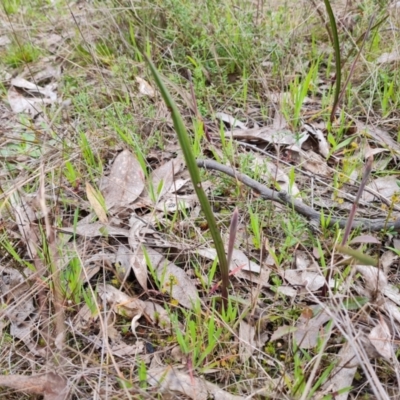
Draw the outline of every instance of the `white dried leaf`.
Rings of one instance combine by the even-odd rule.
[[[152,183],[154,194],[156,198],[156,202],[162,198],[171,188],[174,180],[174,176],[180,172],[183,165],[183,161],[180,157],[169,161],[156,169],[152,173]]]
[[[342,389],[347,388],[352,386],[359,363],[359,358],[357,357],[353,347],[349,343],[345,343],[341,348],[337,356],[338,361],[335,367],[331,373],[328,380],[323,384],[322,388],[316,396],[315,398],[319,400],[332,393],[336,393]],[[348,400],[349,392],[338,394],[335,395],[335,400]]]
[[[377,178],[367,185],[367,187],[377,192],[382,196],[390,200],[392,196],[400,191],[400,189],[397,183],[399,177],[391,175],[386,177]],[[378,200],[374,195],[367,191],[363,191],[362,198],[364,201],[371,202],[375,200]]]
[[[255,273],[260,273],[261,269],[260,265],[248,259],[248,258],[242,251],[238,249],[234,249],[232,255],[231,264],[229,267],[231,271],[238,269]]]
[[[40,105],[35,98],[29,99],[25,97],[17,91],[14,87],[10,87],[8,94],[8,101],[11,108],[14,113],[20,113],[25,112],[33,116],[33,117],[40,113],[42,109]]]
[[[311,271],[311,270],[315,271],[319,271],[319,266],[308,252],[297,250],[295,254],[295,263],[297,270],[306,270]]]
[[[274,332],[270,338],[270,340],[271,342],[279,339],[283,337],[296,331],[297,329],[296,327],[285,325],[278,327]]]
[[[387,152],[390,150],[383,148],[371,148],[368,146],[364,154],[364,158],[367,159],[371,156],[373,156],[377,154],[379,154],[383,152]]]
[[[97,315],[93,315],[92,312],[86,303],[85,303],[80,309],[78,313],[75,316],[73,321],[73,325],[76,330],[82,330],[87,329],[88,325],[89,326],[90,322],[97,319]],[[94,312],[97,314],[97,311]]]
[[[289,178],[285,172],[281,169],[276,166],[275,164],[264,159],[256,156],[253,164],[253,168],[260,166],[265,172],[260,177],[266,181],[270,185],[277,183],[279,186],[279,190],[284,191],[294,197],[298,196],[300,192],[295,182],[291,183]]]
[[[356,265],[356,271],[360,273],[363,277],[365,282],[365,287],[370,293],[374,293],[377,291],[382,292],[388,284],[387,279],[383,271],[378,268],[372,266],[364,265]]]
[[[239,347],[239,351],[241,362],[244,363],[251,357],[255,349],[255,335],[256,331],[254,326],[252,326],[248,323],[242,319],[239,326],[239,336],[240,342]]]
[[[245,256],[243,252],[237,253],[239,250],[234,249],[232,257],[232,261],[236,260],[235,262],[231,262],[230,269],[232,273],[234,270],[234,276],[238,278],[250,280],[254,283],[260,284],[265,287],[269,287],[269,277],[271,270],[265,267],[261,268],[259,265],[248,260],[247,256]],[[213,247],[208,249],[198,249],[197,252],[199,255],[210,260],[214,260],[217,256],[216,250]],[[248,268],[239,268],[246,264],[247,262]],[[259,275],[253,274],[258,270]],[[248,264],[250,261],[250,265]]]
[[[400,61],[400,52],[396,50],[390,53],[383,53],[376,61],[379,65],[392,63]]]
[[[163,212],[172,213],[176,212],[178,210],[188,209],[193,207],[198,200],[197,195],[173,195],[167,194],[154,206],[156,210]]]
[[[136,335],[135,329],[137,322],[143,314],[145,307],[144,302],[138,299],[133,298],[125,294],[118,289],[110,285],[107,284],[103,286],[99,285],[97,288],[99,294],[102,299],[108,302],[116,313],[125,317],[132,318],[131,324],[132,332]]]
[[[325,285],[326,281],[325,277],[320,273],[311,271],[301,270],[285,270],[281,272],[281,276],[293,286],[300,286],[304,287],[312,292],[316,291]]]
[[[108,223],[108,220],[106,212],[100,200],[101,194],[96,191],[89,182],[86,182],[86,192],[88,200],[98,218],[101,223]]]
[[[296,330],[293,335],[294,339],[300,348],[308,349],[313,348],[317,345],[318,339],[322,337],[324,332],[323,325],[328,322],[332,318],[322,309],[317,315],[310,319],[305,316],[301,315],[296,323]]]
[[[399,256],[392,251],[390,250],[384,251],[384,252],[379,259],[381,267],[386,274],[389,270],[393,263],[399,259]]]
[[[144,353],[145,346],[143,341],[139,340],[137,340],[134,345],[129,345],[123,342],[117,343],[113,343],[110,345],[110,349],[114,356],[124,357],[129,356],[134,358],[138,355]]]
[[[320,155],[311,150],[306,151],[301,151],[300,155],[302,159],[301,164],[305,170],[323,177],[330,177],[332,174],[332,170],[327,164],[326,160]]]
[[[131,250],[127,247],[126,246],[121,244],[118,248],[117,252],[115,256],[116,270],[117,276],[122,280],[128,275],[131,269],[131,264],[132,250]]]
[[[277,130],[281,130],[287,128],[288,126],[288,124],[286,120],[282,114],[277,110],[275,110],[274,118],[273,122],[272,127]]]
[[[11,109],[16,113],[26,112],[34,116],[41,112],[42,108],[41,107],[46,104],[51,104],[57,101],[57,95],[53,90],[53,86],[49,85],[41,87],[28,81],[21,77],[16,77],[11,80],[11,86],[8,92],[8,99]],[[26,96],[15,89],[17,87],[26,92],[27,96]]]
[[[38,230],[35,226],[34,223],[38,218],[35,212],[31,206],[18,194],[14,193],[11,197],[11,203],[13,207],[15,214],[15,219],[18,226],[19,231],[21,235],[21,240],[26,244],[28,253],[31,259],[35,258],[37,254],[37,249],[40,235]]]
[[[0,36],[0,47],[5,46],[11,43],[11,41],[8,37],[7,35],[4,35]]]
[[[361,235],[354,238],[350,241],[350,244],[381,244],[381,241],[379,240],[375,237],[371,235]]]
[[[225,133],[226,137],[231,137],[240,140],[263,141],[271,144],[284,145],[297,145],[301,137],[297,136],[288,130],[277,130],[269,126],[264,127],[248,129],[244,130],[243,129]]]
[[[393,151],[400,152],[400,144],[396,142],[388,132],[378,127],[370,125],[365,124],[359,120],[355,120],[357,129],[360,134],[366,134],[370,136],[375,139],[378,143],[387,145],[390,150]]]
[[[260,273],[261,267],[257,263],[250,261],[246,255],[240,250],[234,248],[232,255],[231,264],[229,267],[231,272],[237,270],[234,276],[238,276],[239,269],[241,271],[246,271],[251,272]],[[198,254],[208,259],[213,260],[217,257],[216,249],[210,248],[208,249],[198,249]]]
[[[103,178],[102,186],[104,197],[108,212],[112,208],[118,212],[118,209],[127,207],[135,201],[140,195],[145,187],[144,176],[141,166],[136,157],[127,150],[123,150],[115,159],[108,177]]]
[[[304,128],[315,137],[318,142],[318,149],[320,154],[324,157],[328,157],[330,151],[329,149],[329,145],[322,131],[321,130],[316,128],[309,124],[304,124]]]
[[[135,224],[131,229],[128,239],[131,249],[130,261],[130,265],[134,273],[137,280],[144,290],[147,291],[147,287],[148,271],[146,263],[144,257],[137,257],[136,253],[140,253],[140,249],[138,247],[139,234],[137,231],[137,227]],[[142,227],[146,225],[143,221],[143,225],[139,228],[139,232]]]
[[[389,361],[391,361],[394,356],[393,346],[392,341],[390,330],[385,321],[381,318],[377,326],[372,329],[368,337],[373,345],[380,355]]]
[[[62,228],[62,231],[68,233],[74,233],[81,236],[91,237],[104,236],[118,236],[129,237],[129,230],[122,228],[113,227],[103,223],[99,222],[89,223],[79,224],[75,227],[66,227]]]
[[[160,327],[165,329],[170,328],[172,324],[167,311],[160,305],[151,301],[145,301],[145,307],[144,311],[147,316],[151,319],[153,323],[157,324]],[[180,328],[183,329],[183,327]]]
[[[160,253],[153,249],[146,246],[145,250],[153,268],[156,273],[161,285],[161,291],[169,294],[182,305],[187,308],[192,308],[193,304],[197,302],[199,299],[198,291],[183,269],[170,262]],[[146,259],[144,254],[142,248],[139,248],[136,255],[139,262],[146,263]]]
[[[398,306],[391,301],[390,300],[386,300],[384,306],[384,308],[391,320],[394,320],[400,323],[400,311]]]
[[[155,92],[151,85],[146,81],[140,77],[136,76],[135,79],[138,82],[139,86],[139,92],[144,95],[151,97],[154,97],[155,93]]]
[[[235,128],[237,127],[241,129],[246,130],[248,129],[246,125],[239,120],[228,114],[223,112],[217,112],[215,115],[216,118],[228,124],[233,128]]]
[[[384,286],[383,290],[382,291],[385,297],[386,297],[398,305],[400,305],[400,297],[399,290],[397,287],[387,284],[389,285]]]
[[[244,400],[244,397],[233,395],[221,389],[216,385],[208,382],[202,378],[193,377],[188,374],[179,371],[172,367],[164,367],[150,368],[147,374],[148,382],[151,386],[156,387],[162,392],[177,392],[185,395],[194,400],[207,400],[212,397],[215,400]]]
[[[175,180],[174,183],[171,188],[170,190],[170,194],[179,192],[190,180],[191,179],[181,179],[179,178]]]
[[[291,286],[283,285],[280,286],[276,288],[277,292],[286,296],[292,297],[296,297],[298,293],[298,291]]]

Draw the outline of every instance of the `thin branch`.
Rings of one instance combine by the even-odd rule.
[[[285,192],[278,192],[270,189],[242,173],[240,173],[229,167],[212,160],[197,160],[197,165],[202,168],[206,169],[215,170],[223,173],[236,179],[255,191],[259,193],[262,198],[266,200],[271,200],[288,206],[293,209],[298,213],[308,218],[313,221],[320,223],[321,219],[321,213],[299,201],[293,198]],[[361,230],[378,231],[385,229],[392,229],[400,232],[400,218],[393,222],[389,222],[385,219],[377,219],[373,220],[361,218],[353,221],[351,225],[352,228],[360,228]],[[345,228],[348,222],[348,218],[343,218],[331,217],[328,223],[331,226],[337,225],[341,228]]]

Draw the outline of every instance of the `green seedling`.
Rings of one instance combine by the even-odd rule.
[[[248,207],[248,208],[250,219],[250,225],[252,232],[254,245],[256,249],[260,249],[261,248],[261,244],[262,238],[260,228],[260,220],[258,211],[254,212],[253,211],[251,206]]]
[[[7,52],[6,56],[4,58],[4,62],[12,68],[16,68],[29,63],[36,61],[40,57],[41,53],[39,49],[33,45],[29,43],[21,44],[19,43],[11,45]]]
[[[138,370],[139,386],[143,389],[147,389],[147,378],[148,380],[147,368],[145,362],[142,360],[140,360]]]
[[[96,175],[102,175],[103,169],[103,165],[101,159],[93,153],[92,147],[85,134],[82,132],[79,137],[79,143],[81,151],[82,156],[86,163],[88,172],[92,181],[96,181]]]
[[[79,184],[80,179],[80,175],[73,164],[69,161],[65,161],[64,165],[65,169],[64,168],[63,173],[65,177],[71,185],[72,187],[76,188]]]
[[[21,0],[4,0],[2,3],[2,7],[5,13],[8,15],[16,14],[18,12],[21,5]]]
[[[157,273],[154,266],[152,264],[151,260],[147,251],[145,247],[143,245],[142,249],[146,262],[148,269],[149,270],[154,282],[159,290],[161,290],[162,284],[162,280],[159,280]]]
[[[309,71],[304,79],[300,81],[298,76],[295,77],[294,82],[291,83],[289,89],[291,96],[292,115],[287,115],[287,111],[285,116],[287,120],[291,120],[294,128],[298,128],[301,122],[301,112],[303,107],[303,103],[311,87],[312,81],[316,79],[316,75],[318,70],[319,60],[311,66]]]

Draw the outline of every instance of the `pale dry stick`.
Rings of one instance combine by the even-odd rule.
[[[0,192],[0,200],[4,199],[3,204],[7,204],[11,196],[20,189],[24,186],[30,183],[40,177],[41,171],[41,166],[39,166],[32,174],[29,178],[23,178],[12,182],[12,186],[7,190]],[[64,165],[67,161],[71,161],[81,156],[78,152],[77,154],[71,157],[67,160],[62,163],[61,166],[58,164],[50,167],[45,170],[45,173],[51,172],[51,171]],[[0,212],[2,209],[0,207]]]
[[[377,399],[384,400],[389,400],[389,396],[385,391],[371,364],[368,356],[365,351],[365,348],[358,335],[352,331],[352,326],[351,319],[345,320],[343,317],[349,318],[349,316],[346,309],[342,307],[338,308],[338,304],[335,304],[336,310],[340,309],[345,314],[339,313],[334,314],[332,309],[324,304],[311,292],[309,292],[310,295],[316,303],[320,305],[323,309],[334,321],[337,328],[353,349],[357,359],[358,364],[363,369],[371,388]],[[342,318],[337,318],[341,316],[342,315]]]
[[[56,336],[55,343],[57,348],[61,351],[63,351],[65,339],[65,318],[63,305],[64,297],[62,292],[61,277],[58,264],[59,258],[56,243],[56,236],[54,228],[51,225],[49,219],[49,213],[45,201],[44,176],[45,178],[44,168],[43,164],[41,165],[39,191],[38,199],[45,221],[46,239],[48,243],[49,255],[50,258],[49,265],[51,272],[51,277],[53,282],[54,298],[54,305],[56,325]]]
[[[370,156],[367,162],[359,188],[355,199],[352,205],[352,208],[349,215],[342,242],[342,246],[346,245],[351,230],[358,204],[365,187],[370,174],[372,169],[373,160],[373,156]]]
[[[278,192],[270,189],[242,173],[238,172],[231,168],[212,160],[197,160],[197,165],[202,168],[221,172],[241,182],[245,185],[259,193],[261,197],[266,200],[271,200],[287,206],[294,209],[298,213],[308,218],[313,221],[320,223],[321,219],[321,213],[306,205],[300,201],[295,199],[285,192]],[[351,226],[353,228],[359,228],[363,230],[378,231],[385,229],[392,229],[398,231],[400,230],[400,218],[393,222],[389,222],[385,219],[380,219],[372,220],[362,218],[354,220]],[[335,226],[336,224],[341,228],[345,228],[347,225],[347,219],[335,217],[331,217],[329,221],[329,226]]]
[[[330,324],[330,327],[329,332],[325,332],[326,338],[320,348],[319,352],[317,356],[312,370],[307,381],[307,382],[300,400],[306,400],[307,398],[315,377],[318,371],[324,352],[325,349],[331,336],[331,335],[333,328],[333,324]]]
[[[107,349],[108,354],[111,360],[116,372],[120,379],[124,380],[124,376],[121,371],[119,367],[111,350],[109,342],[106,336],[107,331],[106,326],[106,321],[103,319],[101,311],[97,301],[96,300],[96,296],[91,285],[89,287],[93,300],[94,299],[99,317],[100,325],[104,336],[105,336],[103,341]],[[87,274],[86,268],[82,268],[86,279],[89,283],[89,278]],[[107,305],[104,297],[103,309],[106,311],[107,309]],[[127,395],[130,400],[131,396],[128,391],[126,387],[124,387]],[[78,249],[76,247],[75,250],[76,254],[79,255]],[[78,256],[82,265],[83,263],[79,256]],[[104,351],[104,345],[102,349]],[[100,373],[99,380],[101,376]]]
[[[313,181],[314,180],[320,183],[325,186],[330,187],[331,185],[323,180],[314,174],[308,172],[303,170],[297,166],[290,165],[290,163],[280,159],[275,155],[260,148],[254,145],[240,141],[237,141],[237,143],[244,147],[250,148],[273,159],[274,159],[287,166],[294,168],[298,172],[308,177]],[[383,196],[375,190],[367,186],[363,189],[371,194],[388,206],[393,208],[393,210],[400,211],[400,206],[393,204],[390,200]],[[339,188],[338,192],[350,201],[354,201],[355,197],[346,192]],[[331,172],[335,172],[333,168],[330,168]],[[344,178],[350,179],[349,175]],[[354,183],[359,185],[358,181]]]

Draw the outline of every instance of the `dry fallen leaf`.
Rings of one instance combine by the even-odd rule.
[[[328,380],[323,384],[322,388],[316,396],[316,400],[321,400],[331,393],[335,393],[335,400],[347,400],[349,395],[349,391],[339,394],[336,393],[342,389],[351,387],[359,364],[359,359],[356,355],[353,347],[349,343],[345,343],[340,350],[337,356],[338,362],[330,375]]]
[[[232,255],[231,263],[229,267],[230,267],[230,271],[235,271],[235,276],[241,277],[240,275],[240,271],[246,271],[256,273],[260,273],[261,267],[256,263],[248,259],[248,258],[242,251],[238,249],[234,249]],[[213,247],[208,249],[198,249],[197,251],[199,255],[208,259],[213,260],[217,257],[216,251]]]
[[[155,91],[149,83],[140,77],[136,76],[135,79],[138,82],[139,86],[139,92],[144,95],[151,97],[154,97],[155,93]]]
[[[168,312],[160,305],[151,301],[145,301],[145,313],[152,321],[152,322],[165,329],[170,329],[171,325],[171,321],[169,317]],[[183,327],[180,326],[180,327],[183,331]]]
[[[29,349],[35,355],[44,357],[46,349],[38,347],[34,338],[35,330],[35,325],[39,317],[38,312],[34,304],[34,298],[29,294],[30,288],[25,277],[15,269],[0,266],[0,306],[4,308],[4,314],[10,322],[10,335],[21,340]],[[29,270],[26,270],[26,274],[29,274]]]
[[[78,235],[87,237],[108,236],[116,236],[129,237],[129,230],[123,228],[113,227],[107,224],[104,224],[100,222],[96,222],[94,223],[78,223],[76,227],[64,227],[60,230],[64,232],[73,234],[74,233]]]
[[[241,129],[246,130],[248,129],[246,125],[239,120],[228,114],[223,112],[217,112],[215,115],[216,118],[226,123],[232,127],[232,128],[236,128],[237,127]]]
[[[174,180],[174,176],[180,172],[183,166],[183,160],[179,158],[175,158],[162,165],[152,172],[152,187],[154,192],[155,202],[159,200],[170,190]]]
[[[389,150],[394,151],[398,153],[400,152],[400,144],[395,141],[388,132],[378,127],[370,125],[365,124],[357,119],[355,122],[358,132],[363,132],[375,139],[380,145],[387,145]]]
[[[325,159],[320,155],[311,150],[306,151],[301,151],[300,156],[302,160],[300,162],[302,166],[305,170],[323,177],[330,177],[332,174],[332,169],[328,165]]]
[[[43,395],[43,400],[63,400],[67,399],[68,393],[68,388],[66,379],[55,373],[50,372],[46,374],[29,376],[21,375],[8,375],[6,376],[0,375],[0,386],[14,389],[22,392],[26,392],[34,394]]]
[[[240,396],[233,395],[221,389],[216,385],[208,382],[202,378],[192,377],[171,367],[160,366],[162,367],[150,368],[147,374],[149,384],[154,387],[158,387],[162,393],[175,392],[183,394],[194,400],[207,400],[211,398],[215,400],[245,400]]]
[[[316,291],[325,285],[326,279],[319,270],[319,268],[317,264],[311,256],[307,253],[303,251],[296,251],[296,269],[283,270],[280,275],[293,286],[299,286],[304,287],[312,292]]]
[[[296,331],[296,327],[285,325],[278,327],[271,336],[270,339],[271,342],[279,339],[287,335]]]
[[[242,320],[239,326],[239,336],[240,342],[239,347],[239,351],[241,362],[244,363],[251,357],[255,349],[255,335],[256,331],[255,327],[246,322]]]
[[[391,334],[388,326],[381,316],[378,325],[373,328],[368,336],[371,342],[380,355],[389,361],[391,361],[395,355],[393,347]]]
[[[302,137],[298,137],[289,130],[277,130],[269,126],[264,127],[248,129],[235,130],[231,132],[226,132],[225,135],[239,140],[260,141],[264,141],[271,144],[282,145],[297,145],[301,141]]]
[[[355,267],[357,272],[361,273],[364,279],[364,285],[365,289],[369,292],[371,296],[375,296],[376,291],[382,293],[385,288],[388,284],[388,282],[384,272],[378,268],[373,266],[365,265],[356,265]]]
[[[21,77],[17,77],[11,80],[11,86],[8,92],[8,100],[11,108],[14,113],[19,113],[26,112],[30,114],[34,117],[42,111],[42,106],[46,104],[51,104],[57,101],[57,95],[53,90],[53,85],[48,85],[45,87],[41,87],[28,81]],[[23,94],[26,93],[26,96]]]
[[[258,167],[261,168],[261,171],[265,171],[259,176],[269,185],[273,185],[277,184],[280,191],[284,191],[288,193],[294,197],[298,196],[300,192],[296,184],[296,183],[290,181],[288,176],[282,169],[277,167],[274,163],[270,162],[259,156],[255,155],[255,159],[253,165],[254,169]]]
[[[316,291],[321,288],[325,284],[326,280],[324,276],[320,273],[311,271],[301,270],[285,270],[281,272],[281,276],[293,286],[299,286],[303,287],[312,292]]]
[[[103,178],[101,186],[108,212],[112,209],[116,213],[119,209],[127,207],[133,203],[140,195],[142,193],[145,186],[144,175],[139,162],[128,150],[124,150],[115,159],[110,172],[109,176]]]
[[[147,265],[145,260],[144,257],[138,257],[133,253],[130,258],[130,264],[136,278],[143,289],[147,291],[147,282],[148,274]],[[137,251],[136,249],[135,252]]]
[[[354,238],[350,241],[350,244],[381,244],[381,241],[380,241],[375,237],[371,235],[361,235]]]
[[[102,299],[107,301],[111,305],[113,309],[116,313],[125,317],[132,318],[131,325],[132,330],[134,334],[136,334],[135,330],[137,322],[143,314],[145,307],[144,302],[138,299],[135,299],[125,294],[116,288],[112,286],[107,284],[108,285],[98,285],[97,289],[99,294]]]
[[[135,255],[137,262],[142,263],[147,265],[146,258],[144,252],[145,251],[152,268],[155,272],[160,282],[160,290],[165,293],[170,295],[182,305],[187,308],[191,308],[195,302],[199,300],[198,291],[183,269],[168,261],[162,254],[151,248],[145,246],[139,249]]]
[[[320,154],[324,157],[328,157],[330,151],[329,149],[329,145],[322,131],[321,130],[316,128],[309,124],[304,124],[304,128],[310,133],[314,136],[318,143],[318,149]]]
[[[100,199],[101,194],[96,191],[89,182],[86,182],[86,192],[88,200],[92,207],[100,222],[105,224],[108,223],[108,219],[104,208]]]
[[[316,316],[310,319],[309,320],[308,316],[301,315],[297,321],[296,326],[296,330],[293,335],[294,339],[300,348],[307,349],[313,348],[317,345],[319,338],[323,337],[324,330],[322,329],[323,325],[332,318],[323,310],[319,310]],[[313,310],[318,310],[315,306]]]
[[[390,201],[392,196],[396,193],[400,192],[400,189],[397,183],[399,177],[391,175],[373,180],[367,187],[377,192],[384,197],[385,197]],[[364,190],[362,197],[363,201],[371,202],[375,200],[379,200],[374,195],[369,192]]]
[[[15,193],[11,198],[11,203],[13,207],[15,214],[15,219],[18,226],[19,231],[21,235],[21,239],[25,244],[27,248],[28,253],[31,259],[35,259],[37,253],[37,249],[39,245],[39,239],[40,235],[37,228],[34,223],[37,219],[36,214],[30,205],[19,195]]]
[[[379,65],[391,63],[398,62],[400,61],[400,52],[396,50],[390,53],[383,53],[376,61]]]

